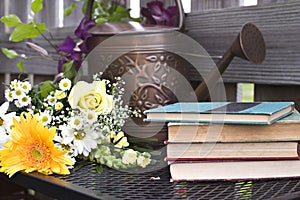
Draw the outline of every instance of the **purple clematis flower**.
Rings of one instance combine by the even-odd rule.
[[[57,49],[57,53],[62,53],[65,55],[59,60],[58,65],[58,72],[62,72],[62,68],[65,63],[69,60],[73,60],[78,64],[76,65],[80,66],[82,62],[82,56],[81,58],[82,53],[80,51],[76,51],[75,49],[76,45],[75,41],[70,37],[68,36],[59,46]]]
[[[87,49],[86,44],[87,39],[91,37],[92,35],[88,30],[94,26],[95,26],[95,22],[92,20],[88,20],[85,18],[83,18],[83,19],[80,23],[76,30],[75,30],[74,34],[83,41],[79,46],[79,47],[82,52],[83,53],[87,53]]]
[[[163,3],[160,1],[156,1],[158,0],[147,3],[147,8],[142,7],[141,12],[141,13],[145,18],[146,16],[146,23],[149,24],[165,25],[170,26],[175,26],[176,22],[177,14],[177,7],[175,6],[169,6],[166,10],[164,7]]]
[[[57,53],[61,53],[65,56],[62,56],[58,63],[58,71],[62,73],[62,68],[65,63],[71,60],[73,60],[75,63],[77,67],[78,70],[81,65],[82,61],[82,54],[88,52],[86,45],[86,42],[88,38],[92,36],[93,35],[87,31],[92,27],[95,26],[95,22],[92,20],[88,20],[85,18],[83,18],[79,25],[76,29],[74,33],[78,38],[82,40],[82,43],[77,47],[80,48],[75,50],[76,46],[76,42],[70,37],[69,36],[61,43],[57,49]]]

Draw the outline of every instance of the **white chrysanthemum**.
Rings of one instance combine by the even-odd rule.
[[[86,121],[90,124],[92,124],[97,121],[97,115],[95,111],[93,110],[88,110],[84,112]]]
[[[46,99],[48,104],[51,106],[54,106],[57,101],[57,100],[54,96],[50,95],[48,95]]]
[[[20,88],[16,88],[16,89],[12,91],[12,95],[14,99],[21,99],[22,97],[26,96],[25,92]]]
[[[122,162],[125,164],[136,164],[137,158],[137,152],[132,149],[129,149],[125,151],[122,157]]]
[[[15,112],[9,113],[7,115],[7,111],[9,107],[9,103],[7,102],[6,102],[2,104],[0,108],[0,134],[3,135],[11,132],[11,127],[13,123],[13,117],[17,116],[16,115]]]
[[[65,91],[70,90],[71,86],[71,81],[69,79],[65,78],[60,81],[59,86],[60,90]]]
[[[63,144],[68,145],[72,143],[73,143],[74,149],[74,153],[72,154],[76,157],[77,155],[81,155],[88,156],[92,149],[95,149],[97,146],[97,142],[98,136],[96,132],[91,129],[92,128],[88,126],[81,130],[74,130],[73,128],[65,126],[61,126],[60,128],[62,137],[61,142]]]
[[[6,89],[5,92],[5,98],[8,100],[6,101],[12,102],[14,99],[13,93],[10,89]]]
[[[23,107],[28,106],[31,102],[31,97],[24,95],[26,96],[24,96],[16,101],[19,101],[20,106]]]
[[[69,123],[70,127],[77,130],[81,130],[84,124],[84,118],[80,116],[74,116],[69,119]]]
[[[21,88],[27,95],[28,93],[31,89],[32,88],[31,84],[27,81],[23,81],[25,82],[21,82]]]
[[[21,82],[19,80],[15,79],[12,81],[11,80],[10,87],[11,89],[15,89],[20,87]]]
[[[39,116],[39,120],[43,122],[44,126],[46,126],[50,124],[52,120],[52,117],[50,113],[46,111],[45,112],[41,112]]]

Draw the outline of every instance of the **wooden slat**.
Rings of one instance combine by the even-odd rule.
[[[258,5],[268,4],[272,4],[271,3],[273,4],[278,3],[285,3],[289,1],[290,0],[259,0],[257,1]]]
[[[255,87],[255,92],[254,96],[256,101],[294,101],[296,104],[296,109],[300,111],[300,95],[299,90],[300,92],[300,86],[298,85],[266,85],[256,84]]]
[[[43,8],[41,12],[39,13],[38,13],[37,17],[38,21],[46,24],[48,28],[53,28],[58,27],[59,23],[59,1],[61,0],[53,0],[49,1],[49,0],[47,1],[43,1]]]
[[[239,0],[192,0],[192,11],[195,12],[203,10],[217,9],[233,7],[239,7]]]
[[[238,34],[243,24],[247,22],[251,22],[257,25],[263,34],[266,42],[267,50],[267,55],[265,61],[260,65],[255,65],[243,60],[239,58],[235,58],[232,63],[228,68],[223,77],[226,82],[249,82],[275,84],[300,84],[300,70],[299,66],[300,60],[300,33],[300,2],[290,0],[289,3],[279,4],[270,4],[266,5],[237,8],[233,8],[220,10],[198,12],[189,14],[186,21],[187,34],[197,41],[213,56],[219,56],[224,54]]]
[[[70,16],[65,16],[64,19],[63,24],[68,27],[71,26],[78,26],[80,21],[81,21],[83,17],[82,8],[81,10],[83,2],[82,1],[77,3],[76,2],[77,6],[75,10],[74,9]],[[64,9],[65,9],[71,5],[74,1],[75,0],[63,0],[64,2]]]

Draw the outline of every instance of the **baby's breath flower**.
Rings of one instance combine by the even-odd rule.
[[[69,79],[65,78],[60,81],[59,86],[60,90],[65,91],[70,90],[71,86],[71,81]]]

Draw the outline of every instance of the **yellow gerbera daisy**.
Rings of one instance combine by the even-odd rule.
[[[5,143],[3,150],[0,150],[0,172],[3,172],[9,175],[10,177],[17,172],[23,170],[28,173],[33,171],[37,171],[46,175],[54,173],[65,175],[70,173],[67,166],[69,165],[73,165],[73,161],[65,156],[65,151],[60,150],[54,146],[53,140],[56,132],[56,127],[48,128],[43,126],[43,122],[38,121],[39,115],[37,114],[32,117],[30,113],[26,113],[26,118],[22,115],[19,122],[14,118],[14,128],[11,134],[11,140]]]

